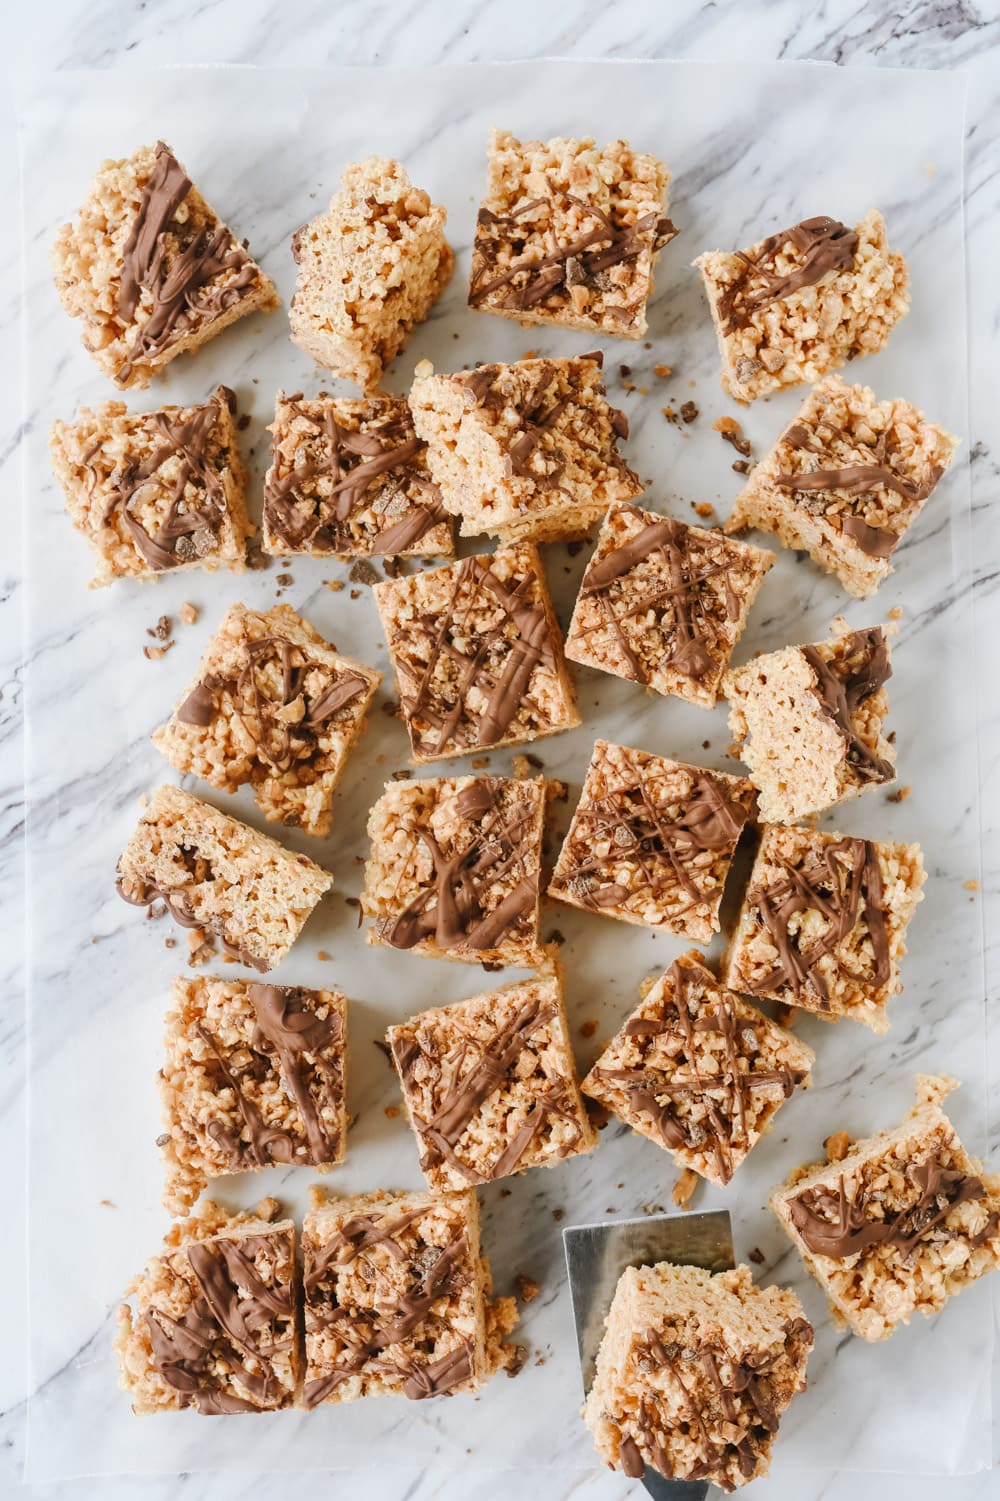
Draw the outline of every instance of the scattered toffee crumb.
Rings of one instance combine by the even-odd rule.
[[[755,1247],[748,1252],[748,1259],[756,1265],[763,1265],[765,1258],[763,1251],[759,1247]]]
[[[360,589],[351,589],[349,595],[350,599],[355,600],[359,599],[361,597],[361,593]]]
[[[155,1138],[155,1143],[156,1147],[161,1148],[165,1147],[169,1142],[171,1138],[169,1132],[163,1132]]]
[[[411,770],[403,768],[391,773],[390,780],[395,781],[404,781],[412,779],[413,774]]]
[[[674,425],[678,425],[678,419],[676,411],[671,406],[666,406],[662,409],[662,413],[666,419]]]
[[[479,756],[471,759],[471,765],[473,769],[483,769],[489,766],[489,756]]]
[[[348,577],[351,582],[371,586],[379,581],[379,575],[373,564],[366,559],[360,559],[354,563],[349,571]]]
[[[964,882],[964,889],[971,892],[978,892],[980,889],[980,880],[972,879]]]
[[[912,785],[906,784],[887,795],[887,800],[892,803],[901,803],[907,800],[912,792]]]
[[[530,359],[537,358],[538,354],[538,350],[536,348],[532,348],[525,351],[522,356],[522,359]]]
[[[172,623],[170,617],[166,615],[161,615],[158,619],[156,625],[152,628],[147,628],[147,635],[154,639],[162,642],[167,640],[172,635]]]
[[[740,474],[745,475],[749,474],[752,466],[749,461],[740,459],[733,462],[731,466],[732,470]]]
[[[339,592],[343,590],[345,586],[343,580],[327,580],[325,583],[326,587],[333,592]]]
[[[536,1300],[540,1293],[541,1289],[538,1282],[523,1272],[519,1272],[515,1278],[515,1283],[519,1297],[524,1303],[528,1304]]]
[[[280,587],[285,588],[289,587],[294,584],[294,578],[292,573],[284,572],[276,576],[276,582]]]
[[[623,382],[630,379],[632,372],[631,367],[623,363],[619,365],[619,374]]]
[[[583,1022],[579,1028],[579,1033],[583,1038],[588,1039],[594,1036],[597,1030],[598,1024],[596,1020],[588,1019]]]
[[[851,1138],[846,1131],[842,1130],[832,1134],[824,1140],[824,1146],[827,1162],[833,1163],[842,1161],[849,1152],[851,1145]]]
[[[664,1207],[661,1203],[650,1202],[641,1206],[643,1214],[650,1215],[664,1213]]]
[[[698,418],[699,414],[699,409],[695,402],[689,400],[681,405],[680,412],[681,418],[686,424],[690,424]]]
[[[553,1220],[559,1222],[565,1217],[565,1209],[558,1207],[551,1211]]]
[[[673,373],[672,367],[664,363],[658,362],[653,365],[653,372],[656,377],[660,379],[665,379],[670,377]]]
[[[698,516],[703,519],[708,519],[715,515],[715,510],[711,503],[705,502],[696,503],[691,501],[691,507]]]
[[[707,739],[702,741],[702,748],[706,750],[710,749],[711,742]]]
[[[515,1378],[520,1374],[527,1362],[529,1352],[524,1344],[515,1344],[513,1348],[513,1353],[506,1365],[506,1373],[509,1378]]]
[[[384,1108],[384,1113],[387,1119],[395,1119],[399,1117],[400,1113],[400,1107],[396,1105],[389,1105]]]
[[[316,956],[317,960],[324,963],[330,959],[329,953],[323,949],[317,949]]]
[[[168,949],[173,949],[176,945],[177,939],[171,936],[164,939],[164,947]]]
[[[722,416],[713,425],[714,429],[719,432],[723,439],[736,449],[738,453],[745,458],[749,457],[751,450],[750,442],[742,433],[741,424],[731,416]]]
[[[160,646],[153,646],[147,645],[142,649],[147,660],[161,660],[176,643],[171,640]]]
[[[102,1207],[114,1208],[118,1207],[116,1203],[108,1198],[104,1198],[99,1201]]]
[[[238,418],[237,427],[239,431],[244,431],[249,427],[251,419],[249,414],[244,413]]]
[[[545,940],[546,944],[554,944],[561,947],[566,941],[565,936],[559,929],[555,928],[547,936]]]
[[[699,1181],[698,1175],[691,1168],[685,1168],[680,1174],[673,1187],[671,1197],[674,1204],[678,1207],[685,1210],[689,1208]]]
[[[183,624],[188,625],[192,625],[196,623],[200,614],[199,608],[190,602],[185,602],[180,605],[178,612],[180,618]]]

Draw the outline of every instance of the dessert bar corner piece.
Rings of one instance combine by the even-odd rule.
[[[303,1228],[306,1369],[302,1397],[304,1408],[383,1395],[401,1395],[414,1400],[478,1390],[497,1370],[511,1368],[517,1348],[502,1342],[518,1320],[514,1298],[493,1299],[490,1266],[480,1252],[479,1207],[472,1191],[444,1195],[382,1191],[327,1202],[307,1213]]]
[[[169,1231],[162,1250],[129,1286],[118,1314],[118,1333],[115,1343],[121,1386],[131,1394],[135,1414],[192,1409],[207,1415],[271,1411],[293,1405],[299,1379],[299,1342],[295,1326],[298,1302],[293,1221],[275,1219],[280,1207],[272,1199],[263,1201],[254,1212],[231,1215],[208,1200],[201,1205],[196,1215]]]
[[[116,890],[131,905],[148,906],[161,901],[172,918],[182,926],[201,929],[220,940],[225,951],[243,963],[262,972],[271,969],[287,954],[314,907],[332,884],[332,877],[307,857],[287,850],[274,840],[211,807],[180,788],[164,784],[152,795],[118,863]]]
[[[165,1057],[158,1079],[164,1125],[165,1205],[169,1213],[185,1215],[210,1179],[272,1166],[309,1166],[321,1172],[344,1160],[347,1125],[345,1090],[347,1003],[342,993],[201,976],[174,979],[171,1011],[166,1018]]]
[[[548,791],[545,781],[470,776],[389,783],[369,815],[370,856],[366,868],[362,907],[373,923],[368,933],[369,942],[429,956],[475,963],[538,965],[545,958],[538,931],[543,828]]]
[[[917,1311],[928,1317],[940,1311],[948,1299],[1000,1265],[1000,1178],[983,1173],[980,1164],[970,1158],[940,1104],[956,1081],[942,1077],[917,1076],[917,1104],[900,1126],[854,1142],[843,1159],[799,1170],[771,1195],[771,1204],[781,1224],[828,1297],[835,1317],[843,1319],[854,1333],[871,1342],[886,1339]]]
[[[376,671],[340,654],[288,605],[280,604],[261,614],[238,603],[230,607],[170,720],[156,731],[152,741],[175,769],[200,777],[229,793],[248,782],[265,817],[319,836],[329,833],[333,797],[350,753],[365,728],[367,712],[382,676]]]
[[[372,157],[346,167],[327,211],[297,231],[291,244],[299,275],[290,308],[291,337],[318,363],[369,393],[377,388],[388,365],[403,346],[412,328],[424,320],[450,278],[455,258],[444,236],[445,209],[412,184],[402,165],[390,159]]]
[[[653,291],[653,267],[660,250],[678,233],[667,216],[670,173],[656,157],[636,152],[622,139],[599,148],[593,138],[519,141],[509,132],[493,130],[488,147],[489,175],[486,195],[478,214],[473,246],[469,306],[526,324],[548,324],[638,340],[646,334],[646,308]]]
[[[725,961],[724,980],[732,989],[805,1009],[828,1019],[851,1016],[880,1034],[889,1029],[888,1002],[903,989],[898,974],[908,925],[921,898],[925,874],[919,845],[879,842],[808,829],[766,826]]]
[[[66,509],[73,526],[87,539],[96,554],[95,587],[123,578],[155,579],[164,572],[194,568],[244,570],[246,538],[254,532],[245,508],[246,473],[239,450],[235,424],[236,398],[231,390],[221,386],[207,403],[187,408],[169,406],[155,412],[130,414],[122,401],[106,402],[95,410],[82,408],[73,422],[54,421],[49,438],[53,471],[63,489]]]
[[[877,401],[871,388],[848,384],[832,374],[810,392],[792,422],[753,470],[725,526],[727,533],[753,527],[774,533],[786,547],[807,551],[820,567],[835,575],[852,596],[868,597],[891,572],[894,552],[950,464],[960,440],[945,432],[904,399]]]
[[[264,486],[263,545],[268,554],[343,558],[385,556],[454,555],[453,525],[427,469],[425,446],[416,436],[407,400],[385,395],[363,400],[341,400],[324,395],[312,400],[279,392],[272,426],[271,463]]]
[[[725,1186],[761,1136],[770,1129],[775,1113],[798,1087],[809,1087],[814,1051],[740,997],[722,987],[694,950],[677,960],[663,976],[646,984],[639,1004],[580,1085],[584,1093],[604,1105],[636,1131],[672,1153],[679,1166],[689,1168],[719,1186]]]
[[[592,1150],[597,1140],[580,1096],[558,970],[419,1015],[387,1030],[387,1038],[401,1082],[408,1115],[420,1148],[422,1170],[431,1188],[443,1190],[485,1183],[538,1166],[551,1166],[570,1156]]]
[[[585,571],[567,637],[566,655],[575,661],[710,708],[715,704],[720,684],[761,583],[775,558],[771,552],[726,538],[721,532],[693,527],[628,503],[613,508],[606,517],[595,551]]]
[[[579,725],[574,689],[564,661],[562,642],[537,549],[528,543],[498,549],[492,556],[475,556],[432,570],[374,585],[373,591],[393,666],[415,762],[420,763],[528,742]]]
[[[817,216],[770,236],[744,251],[706,253],[697,259],[715,326],[722,360],[721,386],[733,399],[744,404],[786,386],[814,382],[858,356],[877,352],[886,342],[893,327],[909,309],[908,270],[903,256],[889,250],[885,220],[873,209],[853,229],[827,216]]]
[[[489,364],[450,374],[423,373],[429,364],[419,366],[409,397],[417,432],[427,444],[427,462],[448,511],[461,518],[461,536],[495,533],[503,542],[583,538],[611,504],[640,494],[643,485],[618,453],[618,440],[628,436],[627,418],[607,402],[601,370],[602,356],[598,353],[567,359],[533,358],[505,365]]]
[[[278,306],[275,288],[246,249],[206,203],[167,145],[140,148],[130,159],[104,162],[75,223],[62,227],[52,247],[52,265],[57,290],[67,313],[82,320],[82,341],[102,370],[121,388],[143,387],[177,355],[199,347],[245,314]]]
[[[719,929],[719,907],[740,836],[753,810],[756,792],[746,779],[666,759],[603,740],[596,742],[580,798],[549,884],[549,896],[600,915],[672,932],[706,944]]]
[[[633,1479],[641,1479],[647,1465],[671,1480],[708,1480],[728,1493],[767,1473],[780,1420],[795,1395],[805,1388],[805,1370],[815,1335],[794,1292],[779,1287],[757,1288],[746,1265],[714,1275],[697,1267],[662,1264],[627,1268],[616,1288],[583,1414],[603,1462]]]
[[[729,726],[753,784],[758,788],[760,817],[766,822],[792,823],[895,779],[895,747],[882,732],[889,701],[885,685],[892,673],[888,635],[878,626],[862,630],[842,630],[825,642],[784,648],[762,656],[726,674],[721,689],[730,703]]]

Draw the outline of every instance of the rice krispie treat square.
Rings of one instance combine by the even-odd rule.
[[[174,978],[171,1010],[166,1017],[165,1060],[158,1076],[164,1126],[165,1206],[169,1213],[185,1215],[211,1178],[276,1166],[310,1166],[322,1172],[344,1160],[347,1123],[345,1092],[347,1002],[341,993],[202,976]]]
[[[770,552],[725,538],[721,532],[694,527],[625,503],[608,512],[595,551],[584,574],[567,637],[566,655],[575,661],[709,708],[714,706],[721,681],[761,584],[775,557]]]
[[[423,763],[531,741],[580,725],[574,690],[564,659],[562,640],[537,549],[528,543],[498,549],[492,556],[472,556],[439,568],[372,586],[396,678],[415,763]]]
[[[369,815],[370,856],[366,867],[362,909],[373,922],[367,941],[435,957],[474,963],[513,964],[531,968],[545,959],[538,933],[543,827],[549,787],[544,781],[470,776],[417,781],[391,781]]]
[[[647,1466],[674,1480],[710,1481],[728,1493],[767,1473],[780,1419],[795,1395],[806,1387],[805,1369],[815,1335],[794,1292],[778,1287],[758,1289],[747,1266],[713,1275],[699,1268],[664,1264],[627,1268],[619,1281],[607,1319],[593,1383],[582,1412],[603,1462],[633,1479],[641,1479]]]
[[[873,209],[853,229],[827,216],[815,217],[766,238],[745,251],[705,253],[697,259],[716,330],[722,361],[721,387],[735,400],[744,404],[786,386],[814,382],[858,356],[877,352],[887,341],[893,326],[909,311],[908,270],[903,255],[889,250],[885,220]]]
[[[511,1367],[516,1349],[501,1342],[518,1321],[514,1298],[493,1299],[490,1268],[480,1250],[479,1209],[474,1190],[443,1195],[381,1191],[327,1202],[307,1213],[303,1228],[306,1371],[301,1404],[307,1408],[383,1395],[402,1395],[413,1400],[476,1390],[498,1370]]]
[[[810,1271],[828,1296],[835,1320],[870,1342],[888,1338],[917,1311],[928,1317],[940,1311],[948,1299],[1000,1265],[1000,1180],[968,1155],[940,1104],[957,1082],[944,1077],[917,1076],[917,1104],[900,1126],[854,1142],[841,1160],[799,1169],[771,1195],[771,1206]]]
[[[425,446],[416,436],[407,401],[386,395],[363,400],[339,400],[324,395],[312,400],[279,392],[272,426],[271,465],[264,485],[263,546],[272,555],[349,558],[382,555],[454,555],[453,525],[427,469]]]
[[[811,391],[790,426],[753,470],[724,528],[728,533],[752,527],[775,533],[786,547],[806,551],[821,568],[835,575],[853,596],[868,597],[892,571],[893,553],[949,466],[960,440],[945,432],[904,399],[877,402],[873,390],[862,385],[849,386],[838,376],[832,374]]]
[[[192,1408],[207,1415],[270,1411],[293,1406],[299,1379],[300,1356],[296,1325],[298,1302],[293,1221],[275,1219],[280,1208],[273,1199],[262,1201],[255,1212],[231,1214],[207,1200],[193,1216],[167,1233],[163,1250],[129,1286],[119,1310],[115,1348],[122,1387],[132,1395],[132,1412],[143,1414]]]
[[[892,672],[888,637],[882,626],[850,632],[843,630],[826,642],[784,648],[759,657],[725,675],[721,688],[730,705],[729,728],[758,793],[762,821],[791,823],[895,780],[895,747],[882,732],[889,701],[885,686]]]
[[[598,353],[567,359],[533,358],[506,365],[488,364],[466,371],[435,376],[428,361],[418,366],[409,398],[416,430],[427,445],[427,463],[448,511],[461,518],[461,536],[493,533],[505,541],[526,540],[545,541],[583,537],[614,501],[626,500],[641,493],[642,484],[618,452],[618,440],[628,436],[627,418],[607,402],[601,371],[603,357]]]
[[[330,832],[332,799],[350,752],[364,730],[368,711],[382,674],[340,654],[288,605],[278,604],[262,614],[238,603],[230,607],[169,721],[153,734],[153,743],[177,770],[197,776],[230,793],[248,782],[265,817],[318,836]]]
[[[898,975],[907,927],[921,898],[925,876],[920,845],[878,842],[807,829],[766,826],[723,967],[724,982],[733,989],[805,1009],[832,1020],[848,1015],[882,1034],[889,1029],[888,1002],[903,989]]]
[[[670,172],[652,155],[638,153],[623,139],[599,148],[593,138],[519,141],[508,131],[493,130],[489,139],[487,193],[478,214],[472,254],[469,306],[526,324],[548,324],[638,340],[646,334],[646,306],[653,292],[653,267],[660,251],[677,233],[667,215]]]
[[[809,1087],[815,1052],[738,995],[721,987],[696,950],[681,956],[660,979],[645,982],[640,1003],[582,1081],[582,1091],[608,1108],[633,1129],[673,1154],[680,1168],[688,1168],[720,1187],[725,1187],[755,1144],[771,1127],[775,1113],[797,1087]]]
[[[417,1015],[387,1031],[386,1035],[401,1082],[408,1116],[421,1150],[421,1168],[430,1186],[441,1191],[485,1183],[538,1166],[549,1167],[575,1154],[592,1151],[597,1142],[579,1091],[562,992],[561,975],[556,971]]]
[[[57,290],[67,313],[82,320],[82,341],[102,370],[121,388],[144,387],[177,355],[197,348],[246,314],[278,306],[274,285],[250,256],[249,251],[206,203],[168,146],[161,142],[140,149],[129,159],[104,161],[75,223],[63,226],[53,243],[51,261]]]
[[[582,792],[548,889],[551,897],[600,915],[680,934],[706,944],[719,929],[719,907],[739,838],[754,808],[755,788],[745,779],[670,760],[603,740],[596,742]]]
[[[231,390],[220,386],[210,402],[189,408],[169,406],[157,412],[129,414],[121,401],[103,403],[96,411],[83,407],[74,422],[55,421],[50,433],[50,453],[55,474],[63,490],[67,512],[74,527],[87,539],[97,556],[93,587],[109,584],[120,578],[154,579],[166,571],[194,568],[244,570],[246,538],[254,532],[245,508],[246,473],[239,450],[235,427],[236,399]]]
[[[161,901],[172,918],[181,925],[218,937],[225,951],[240,962],[261,972],[272,969],[288,952],[316,904],[333,883],[333,877],[305,856],[288,851],[274,840],[211,807],[180,788],[163,785],[152,795],[118,863],[116,887],[121,898],[135,906],[148,906]]]
[[[291,338],[318,363],[370,393],[378,387],[385,369],[402,347],[413,327],[424,320],[451,276],[455,258],[444,236],[446,210],[412,184],[404,168],[392,159],[372,157],[344,168],[339,191],[332,197],[328,211],[298,230],[292,240],[292,253],[298,267],[297,285],[290,307]]]

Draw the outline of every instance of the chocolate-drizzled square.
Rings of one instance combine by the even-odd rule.
[[[673,1154],[677,1163],[724,1187],[758,1140],[768,1130],[775,1113],[796,1088],[809,1086],[814,1051],[742,998],[721,987],[694,950],[675,962],[663,977],[650,985],[639,1004],[585,1078],[581,1088],[637,1131]]]
[[[640,339],[646,331],[646,305],[652,291],[652,269],[659,252],[677,233],[666,214],[669,173],[655,157],[637,153],[621,139],[599,149],[592,139],[519,142],[508,132],[493,131],[490,138],[488,190],[477,217],[468,302],[470,307],[527,323],[552,323],[619,337]]]
[[[516,1320],[511,1300],[488,1304],[489,1272],[479,1253],[478,1207],[473,1193],[441,1195],[381,1191],[324,1204],[307,1214],[303,1229],[306,1367],[301,1403],[306,1409],[378,1395],[402,1395],[414,1400],[475,1389],[514,1353],[500,1346],[498,1336]]]
[[[474,556],[432,571],[374,585],[375,597],[395,672],[415,760],[422,762],[530,741],[580,723],[563,657],[561,638],[536,548],[524,544],[498,550],[492,557]]]
[[[544,975],[442,1008],[423,1012],[388,1030],[387,1038],[400,1079],[408,1114],[421,1150],[421,1168],[430,1186],[441,1191],[485,1183],[538,1166],[550,1166],[572,1155],[590,1150],[597,1142],[580,1098],[558,975]]]
[[[231,606],[169,721],[154,734],[153,742],[171,764],[230,792],[249,782],[265,816],[319,836],[329,832],[333,797],[349,753],[365,727],[367,712],[382,675],[339,653],[289,606],[281,604],[262,614],[239,604]]]
[[[212,1203],[204,1203],[195,1218],[170,1233],[165,1248],[132,1283],[119,1310],[119,1332],[116,1345],[122,1384],[131,1395],[136,1414],[191,1408],[205,1415],[238,1414],[282,1409],[294,1404],[299,1372],[294,1226],[290,1220],[273,1223],[252,1214],[229,1216]],[[273,1200],[260,1205],[261,1212],[276,1208]]]
[[[373,922],[368,941],[420,954],[475,963],[537,965],[544,956],[537,934],[543,827],[547,790],[545,782],[485,777],[390,782],[369,816],[370,855],[366,870],[362,908]]]
[[[263,539],[266,552],[281,556],[304,554],[323,557],[450,555],[453,551],[452,523],[442,503],[440,491],[427,472],[425,445],[417,438],[406,399],[379,395],[368,400],[306,399],[300,393],[288,396],[279,392],[272,431],[272,459],[264,490]]]
[[[833,1019],[850,1015],[880,1033],[888,1029],[888,1001],[900,991],[899,960],[905,953],[905,931],[920,898],[925,875],[918,845],[892,844],[803,829],[765,828],[727,956],[723,978],[732,989],[793,1005]]]
[[[727,533],[753,526],[776,533],[786,546],[807,550],[821,567],[835,574],[852,594],[865,598],[890,574],[896,548],[936,487],[953,456],[958,440],[928,420],[904,399],[878,402],[869,387],[847,385],[839,376],[830,376],[813,390],[769,453],[756,465],[726,524]]]
[[[601,915],[685,935],[699,942],[708,942],[719,927],[718,914],[724,887],[741,833],[753,809],[755,793],[749,781],[600,740],[596,744],[579,801],[549,885],[550,896]]]
[[[253,531],[245,510],[246,477],[239,451],[235,429],[236,397],[227,387],[219,387],[210,402],[190,408],[167,407],[157,412],[129,414],[122,402],[107,402],[95,411],[84,407],[72,423],[54,422],[49,439],[53,468],[64,492],[66,508],[74,527],[85,536],[96,554],[95,586],[124,577],[154,578],[166,572],[200,566],[211,570],[223,565],[242,572],[246,539]]]
[[[761,582],[773,562],[772,553],[726,539],[721,533],[693,527],[628,503],[610,510],[582,582],[567,638],[566,655],[573,660],[705,706],[714,706],[720,682]]]
[[[166,1180],[164,1203],[169,1213],[186,1214],[209,1179],[279,1165],[325,1170],[344,1159],[347,1123],[345,1102],[346,1000],[340,992],[200,977],[174,979],[172,1009],[167,1018],[164,1063],[157,1077],[166,1132],[162,1140]]]
[[[63,226],[53,246],[52,260],[57,288],[68,313],[84,320],[82,339],[101,367],[120,388],[142,386],[177,354],[198,347],[244,314],[277,306],[276,290],[246,249],[209,207],[167,145],[141,148],[131,159],[104,163],[75,224]]]

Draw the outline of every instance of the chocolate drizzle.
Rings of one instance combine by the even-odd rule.
[[[820,850],[807,852],[798,863],[778,860],[785,873],[766,887],[756,887],[748,893],[747,903],[769,935],[779,955],[775,967],[760,977],[743,976],[741,982],[751,993],[772,995],[787,988],[797,1001],[824,1011],[830,1009],[830,972],[846,974],[856,984],[877,988],[886,986],[892,973],[887,918],[888,910],[876,846],[870,841],[845,837],[821,844]],[[865,938],[872,953],[867,973],[854,973],[840,950],[857,930],[860,955]],[[808,913],[818,914],[826,924],[817,937],[805,937],[797,919]]]
[[[655,900],[683,890],[689,905],[670,915],[673,922],[691,910],[711,911],[722,892],[712,865],[705,866],[704,853],[732,855],[749,814],[747,809],[728,794],[723,780],[700,768],[685,768],[691,779],[686,791],[676,794],[659,789],[654,759],[629,751],[631,777],[593,801],[581,801],[560,860],[557,886],[589,909],[627,908],[631,898],[647,894]],[[639,866],[634,886],[622,886],[616,874],[623,861]],[[609,844],[609,851],[598,853],[598,845]],[[669,810],[676,800],[676,814]],[[646,775],[642,769],[652,763]]]
[[[669,970],[670,992],[664,991],[662,1018],[634,1018],[625,1024],[624,1035],[640,1052],[640,1062],[622,1070],[596,1066],[594,1074],[625,1093],[629,1112],[647,1116],[666,1149],[713,1154],[720,1182],[728,1184],[739,1161],[752,1146],[749,1114],[754,1090],[780,1091],[781,1099],[788,1098],[805,1075],[787,1067],[768,1069],[757,1066],[758,1045],[755,1026],[738,1015],[734,998],[717,988],[713,977],[699,965],[676,961]],[[708,1074],[698,1071],[698,1034],[714,1034],[723,1040],[723,1056],[716,1071]],[[663,1067],[645,1057],[657,1038],[671,1040],[670,1074],[689,1068],[688,1077],[670,1077]],[[704,1106],[704,1120],[695,1120],[679,1111],[678,1104],[686,1098],[694,1106]],[[710,1004],[700,1003],[691,991],[694,985],[711,986],[715,997]]]
[[[870,1195],[860,1182],[849,1196],[843,1174],[836,1195],[823,1187],[807,1190],[789,1201],[789,1213],[796,1231],[810,1253],[839,1261],[885,1246],[905,1257],[947,1220],[952,1211],[967,1202],[987,1198],[987,1190],[981,1178],[947,1168],[939,1158],[932,1157],[921,1163],[907,1165],[904,1175],[915,1194],[912,1204],[888,1213],[880,1195]],[[946,1233],[948,1239],[966,1238],[973,1249],[983,1242],[977,1237],[958,1230]]]
[[[527,929],[529,935],[538,897],[538,862],[531,860],[530,826],[536,821],[532,800],[505,793],[502,785],[482,778],[465,787],[455,798],[455,811],[472,838],[446,854],[429,828],[418,826],[410,832],[428,849],[433,865],[433,881],[422,888],[396,919],[383,925],[381,935],[393,947],[409,949],[431,938],[438,948],[477,951],[496,948],[515,931]],[[490,887],[517,877],[509,894],[491,904]]]
[[[721,644],[743,610],[732,576],[734,568],[730,545],[721,537],[693,533],[683,524],[665,516],[649,521],[648,514],[628,504],[621,507],[642,523],[640,530],[626,542],[602,556],[596,555],[584,575],[580,595],[594,598],[605,617],[592,625],[574,629],[574,635],[585,636],[598,631],[611,631],[629,670],[621,674],[644,684],[650,679],[628,627],[634,620],[636,637],[646,637],[651,629],[656,638],[655,663],[658,668],[666,666],[697,683],[717,669]],[[656,573],[638,599],[634,599],[629,574],[647,559],[655,558]],[[720,578],[724,593],[723,616],[720,620],[712,581]],[[619,593],[625,609],[614,609]],[[647,617],[654,615],[652,627]]]
[[[259,272],[246,251],[234,242],[228,229],[216,221],[192,232],[191,224],[177,220],[176,212],[192,185],[167,146],[157,143],[154,169],[143,190],[135,222],[125,246],[115,312],[125,328],[137,329],[115,378],[126,384],[137,367],[193,334],[241,300],[259,284]],[[149,306],[147,319],[139,325],[134,320],[139,308]]]
[[[717,295],[716,312],[724,334],[728,335],[748,325],[756,312],[803,289],[817,284],[830,274],[852,267],[859,242],[857,232],[830,217],[820,216],[809,219],[769,237],[752,254],[738,250],[734,255],[742,263],[738,275]],[[775,268],[778,257],[791,248],[800,259],[794,269],[779,273]]]
[[[452,1298],[470,1282],[470,1245],[462,1229],[443,1247],[426,1245],[418,1228],[418,1246],[408,1251],[401,1238],[427,1211],[423,1208],[389,1219],[381,1214],[361,1215],[344,1222],[337,1234],[319,1250],[306,1246],[304,1276],[307,1298],[307,1331],[322,1327],[333,1328],[348,1356],[324,1376],[305,1383],[303,1404],[310,1409],[325,1399],[342,1382],[361,1375],[400,1376],[404,1395],[415,1400],[448,1392],[474,1375],[472,1346],[464,1339],[438,1357],[441,1338],[451,1334],[446,1318],[433,1312],[440,1298]],[[352,1294],[344,1304],[339,1299],[338,1274],[376,1248],[381,1248],[410,1283],[405,1292],[393,1294],[393,1301],[378,1300],[377,1309],[359,1309]],[[376,1288],[381,1276],[376,1261],[368,1260],[364,1282]],[[397,1347],[408,1340],[434,1358],[423,1361]]]
[[[184,1252],[199,1291],[181,1317],[175,1320],[163,1309],[153,1306],[145,1315],[154,1368],[169,1386],[181,1395],[181,1406],[195,1406],[202,1414],[229,1414],[288,1406],[292,1393],[283,1389],[274,1371],[273,1355],[291,1346],[294,1336],[291,1286],[278,1282],[278,1271],[266,1276],[257,1269],[257,1256],[271,1262],[280,1256],[276,1235],[255,1234],[190,1243]],[[179,1280],[187,1281],[167,1261],[166,1265]],[[289,1261],[291,1249],[284,1234],[285,1250]],[[240,1388],[248,1394],[243,1398],[235,1388]]]
[[[653,209],[630,225],[617,224],[609,212],[549,183],[549,194],[523,201],[507,214],[497,214],[485,207],[479,210],[474,248],[474,267],[469,296],[470,306],[489,305],[504,312],[526,313],[546,304],[549,311],[560,311],[571,299],[572,287],[581,286],[600,296],[614,287],[607,274],[612,267],[636,262],[644,253],[654,255],[679,233],[670,220]],[[593,225],[561,244],[556,231],[557,213],[579,210]],[[646,303],[645,287],[633,303],[626,305],[606,304],[602,311],[626,326],[636,321]],[[509,251],[514,259],[502,270],[497,269],[502,252]],[[553,247],[544,253],[524,248],[534,241]],[[540,209],[546,210],[542,220],[537,216]]]
[[[361,550],[378,555],[393,555],[411,550],[431,529],[448,519],[439,488],[429,478],[422,460],[424,445],[417,439],[406,402],[377,398],[367,404],[364,433],[338,422],[332,403],[327,405],[318,419],[309,413],[298,396],[286,401],[292,415],[308,425],[299,435],[294,467],[279,470],[287,461],[277,455],[281,435],[275,436],[273,465],[265,487],[266,524],[278,542],[294,550],[349,553]],[[364,532],[360,539],[354,534],[351,523],[360,521]],[[310,456],[298,461],[299,447]]]
[[[879,692],[891,675],[886,638],[880,626],[861,631],[856,631],[843,639],[843,654],[829,663],[813,645],[802,646],[801,653],[817,677],[815,691],[824,711],[844,737],[848,763],[862,780],[876,783],[894,780],[895,771],[891,762],[879,756],[865,741],[855,727],[854,717],[863,704]]]

